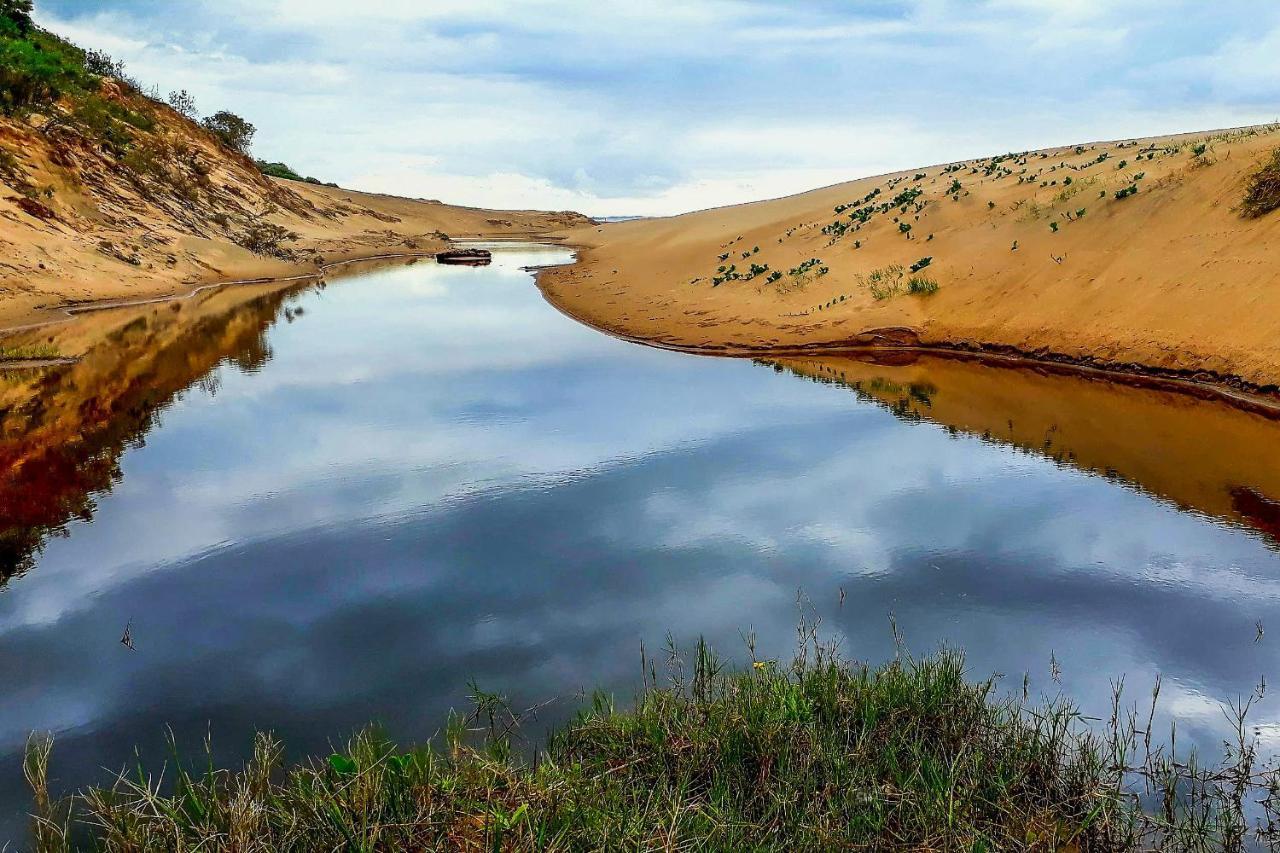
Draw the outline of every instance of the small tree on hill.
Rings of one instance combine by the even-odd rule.
[[[13,23],[21,33],[27,33],[33,26],[32,16],[33,10],[33,0],[0,0],[0,17]]]
[[[210,132],[225,146],[243,154],[247,154],[252,146],[252,140],[256,133],[256,127],[238,115],[225,110],[218,112],[204,120],[203,125]]]
[[[194,120],[198,117],[198,113],[194,97],[184,89],[178,91],[170,92],[167,101],[172,108],[187,118]]]

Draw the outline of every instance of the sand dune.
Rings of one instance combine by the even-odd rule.
[[[999,351],[1180,375],[1273,391],[1280,378],[1280,212],[1249,219],[1238,210],[1249,177],[1280,143],[1276,126],[1170,137],[1089,144],[929,167],[822,188],[802,195],[672,217],[575,228],[564,235],[582,250],[579,265],[542,273],[539,283],[550,300],[568,313],[618,335],[662,345],[711,351],[785,352],[789,350],[903,344]],[[937,292],[917,295],[907,292],[912,276],[936,282]],[[929,258],[916,276],[909,269]]]
[[[201,284],[237,279],[284,276],[314,270],[324,263],[391,252],[428,253],[444,247],[452,237],[531,235],[590,222],[579,214],[483,210],[266,178],[248,159],[218,145],[209,134],[165,106],[145,100],[108,81],[103,84],[103,96],[142,111],[156,124],[151,130],[134,130],[135,140],[126,157],[112,156],[100,141],[64,120],[67,105],[57,104],[23,121],[0,117],[0,330],[62,318],[66,307],[104,300],[126,300],[188,293]]]

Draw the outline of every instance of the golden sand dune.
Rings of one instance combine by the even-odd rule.
[[[1083,145],[985,158],[855,181],[785,198],[664,218],[574,228],[564,235],[582,250],[580,264],[542,273],[539,286],[565,312],[615,334],[661,345],[710,351],[784,352],[790,350],[903,344],[992,351],[1184,376],[1274,391],[1280,379],[1280,212],[1248,217],[1241,207],[1248,183],[1280,143],[1277,126]]]
[[[21,121],[0,116],[0,329],[65,317],[64,308],[84,303],[184,294],[205,283],[312,272],[326,262],[391,253],[431,253],[447,245],[450,237],[523,236],[590,222],[579,214],[482,210],[265,178],[250,160],[217,144],[207,132],[167,107],[133,94],[107,79],[101,97],[147,117],[154,127],[130,130],[133,139],[126,154],[108,151],[102,141],[67,119],[68,104],[58,103]]]

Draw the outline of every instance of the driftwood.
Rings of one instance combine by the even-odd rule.
[[[482,266],[490,264],[493,258],[489,251],[478,249],[464,249],[441,252],[436,255],[437,262],[441,264]]]

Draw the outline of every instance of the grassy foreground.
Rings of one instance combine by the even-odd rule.
[[[1268,841],[1276,777],[1254,772],[1255,756],[1243,733],[1223,764],[1209,770],[1152,746],[1148,713],[1124,709],[1118,691],[1111,723],[1092,730],[1070,705],[1029,706],[1025,692],[1000,699],[993,682],[968,680],[961,654],[946,652],[918,661],[905,655],[877,669],[853,662],[814,640],[788,665],[759,661],[742,670],[726,668],[703,643],[687,666],[673,650],[665,663],[671,676],[659,687],[656,664],[646,661],[645,687],[632,710],[620,711],[601,695],[529,762],[518,758],[512,744],[520,722],[500,698],[476,691],[476,711],[451,723],[441,745],[404,751],[371,731],[356,736],[344,752],[289,768],[281,767],[282,746],[269,734],[258,735],[253,759],[238,771],[168,769],[165,781],[144,771],[61,802],[50,802],[45,782],[51,742],[33,739],[25,768],[36,797],[35,841],[38,849],[301,851],[324,850],[1024,850],[1239,849]],[[1250,830],[1244,804],[1258,792],[1259,825]]]

